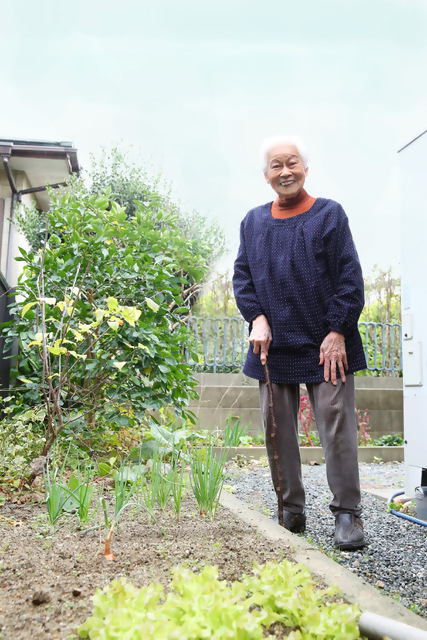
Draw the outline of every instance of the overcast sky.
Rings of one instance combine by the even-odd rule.
[[[427,0],[306,0],[299,2],[260,0],[120,0],[76,0],[67,3],[54,0],[0,2],[2,21],[0,36],[3,54],[0,69],[0,137],[71,140],[79,151],[80,164],[87,166],[89,153],[122,140],[124,147],[134,144],[143,160],[151,162],[173,185],[173,191],[186,209],[196,209],[223,225],[231,251],[222,268],[231,265],[237,250],[239,223],[249,208],[273,199],[274,195],[261,173],[258,148],[264,136],[293,132],[303,137],[309,150],[310,168],[306,187],[310,195],[328,197],[340,201],[347,213],[365,273],[376,263],[399,272],[398,149],[427,128]]]

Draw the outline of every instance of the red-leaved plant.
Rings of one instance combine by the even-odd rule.
[[[299,419],[299,423],[301,431],[301,442],[302,446],[316,446],[318,438],[317,433],[315,433],[310,429],[315,421],[314,419],[313,412],[308,396],[304,395],[300,397]]]
[[[318,433],[312,429],[315,424],[315,420],[310,402],[307,394],[300,397],[299,419],[300,435],[300,441],[302,446],[316,446],[320,445]],[[371,427],[369,425],[370,421],[369,410],[365,409],[363,413],[356,408],[355,410],[358,428],[358,443],[362,446],[368,446],[371,440],[370,432]]]
[[[356,408],[356,416],[358,427],[358,435],[359,445],[366,446],[370,443],[371,437],[369,433],[370,429],[369,422],[370,422],[370,418],[368,409],[366,409],[362,415],[362,412]]]

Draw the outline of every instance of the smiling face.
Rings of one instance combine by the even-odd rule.
[[[268,154],[267,167],[265,173],[266,180],[278,195],[281,200],[291,200],[297,197],[304,187],[305,179],[308,172],[308,168],[304,169],[303,162],[299,155],[297,148],[293,145],[283,144],[271,149]]]

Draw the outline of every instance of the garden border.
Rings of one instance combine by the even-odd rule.
[[[404,462],[404,446],[363,446],[358,448],[358,459],[360,463],[368,463],[381,461],[386,462]],[[227,459],[233,458],[237,455],[258,460],[262,457],[267,455],[265,446],[248,446],[244,447],[230,447]],[[324,457],[324,453],[322,447],[300,447],[301,460],[302,464],[307,464],[311,462],[315,462],[320,464],[325,462]],[[225,449],[222,447],[215,447],[214,450],[217,454]]]
[[[270,541],[280,541],[289,546],[293,561],[303,564],[308,567],[311,573],[329,586],[335,585],[339,588],[346,600],[353,604],[358,604],[363,613],[374,613],[396,622],[406,624],[424,632],[427,639],[427,621],[411,611],[398,602],[380,593],[372,586],[367,584],[360,578],[354,575],[344,567],[328,557],[309,544],[305,539],[289,532],[269,518],[245,505],[242,501],[227,492],[223,491],[220,498],[221,505],[232,512],[235,516],[255,529],[266,539]]]

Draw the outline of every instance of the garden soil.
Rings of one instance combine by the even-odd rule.
[[[77,628],[92,612],[91,598],[97,587],[105,587],[112,579],[129,578],[138,587],[160,581],[166,588],[170,580],[171,569],[182,562],[196,571],[206,564],[218,565],[220,579],[234,581],[250,571],[254,561],[260,563],[289,557],[289,544],[267,542],[249,526],[239,521],[226,509],[219,507],[214,521],[201,516],[193,498],[186,497],[181,519],[178,523],[173,513],[158,513],[156,517],[161,533],[145,512],[132,507],[125,513],[112,538],[111,550],[116,559],[108,562],[103,555],[105,530],[85,532],[73,531],[69,523],[52,533],[41,493],[31,492],[7,500],[0,509],[0,638],[10,640],[66,639],[77,638]]]

